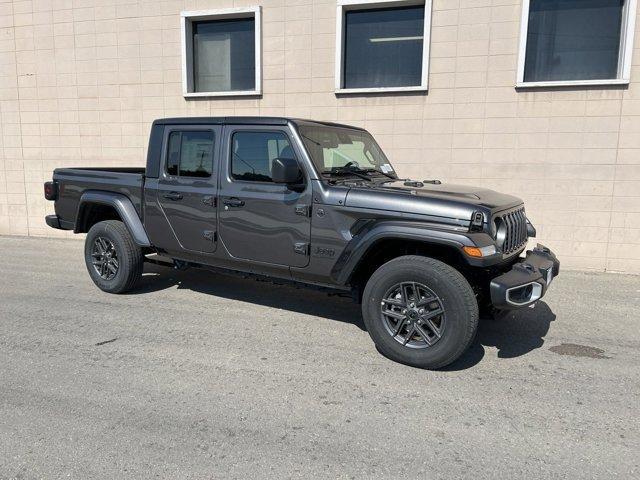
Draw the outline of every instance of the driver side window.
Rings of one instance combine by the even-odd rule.
[[[259,132],[244,131],[234,133],[232,137],[231,168],[231,175],[233,179],[246,181],[263,182],[272,182],[271,168],[273,160],[277,158],[296,158],[295,154],[287,136],[281,132]]]

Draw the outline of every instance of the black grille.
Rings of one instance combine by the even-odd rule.
[[[526,243],[528,238],[527,233],[527,221],[524,207],[499,215],[499,221],[503,225],[498,225],[498,229],[503,229],[504,239],[502,243],[502,250],[504,254],[510,254],[515,252],[522,248]]]

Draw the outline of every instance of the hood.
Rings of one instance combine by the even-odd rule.
[[[381,184],[377,183],[364,183],[353,186],[347,195],[346,206],[384,210],[407,213],[428,215],[439,217],[470,220],[472,212],[480,210],[485,214],[485,218],[489,218],[492,213],[522,204],[522,200],[516,197],[491,190],[477,187],[451,184],[438,184],[398,180]]]

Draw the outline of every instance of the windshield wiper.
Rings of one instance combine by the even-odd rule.
[[[384,172],[380,170],[374,168],[371,168],[367,169],[360,169],[359,171],[370,173],[379,173],[393,180],[398,180],[398,178],[390,174]]]
[[[332,175],[353,175],[368,181],[370,182],[374,181],[365,173],[360,172],[366,172],[366,170],[362,170],[348,167],[349,168],[339,167],[334,167],[328,171],[324,171],[323,174]]]

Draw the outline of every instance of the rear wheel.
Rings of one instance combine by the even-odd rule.
[[[375,344],[384,355],[393,360],[420,368],[433,369],[441,368],[455,361],[468,348],[476,333],[478,321],[478,306],[472,289],[467,281],[457,270],[435,259],[417,256],[403,256],[390,261],[379,268],[368,281],[364,291],[362,309],[365,324]]]
[[[142,276],[142,272],[144,260],[140,247],[136,245],[128,230],[122,222],[114,220],[98,222],[89,230],[85,242],[85,261],[89,274],[96,285],[102,290],[109,293],[123,293],[133,289]]]

